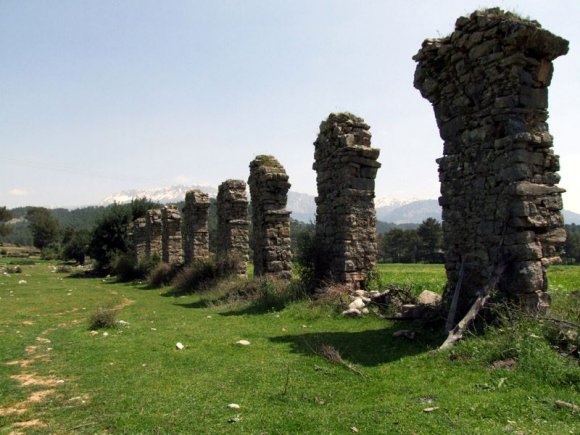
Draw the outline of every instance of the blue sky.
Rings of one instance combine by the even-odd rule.
[[[436,161],[443,151],[430,104],[412,86],[415,65],[412,58],[425,38],[442,36],[451,32],[456,18],[482,7],[498,5],[539,20],[545,28],[571,41],[569,54],[555,61],[555,73],[550,92],[550,129],[555,138],[555,152],[561,156],[561,186],[567,189],[565,207],[580,213],[580,154],[575,126],[580,118],[580,54],[576,46],[580,38],[580,2],[539,0],[491,2],[481,1],[398,1],[236,0],[226,1],[0,0],[0,135],[0,205],[78,206],[98,203],[103,197],[125,189],[158,187],[179,184],[207,184],[216,186],[227,177],[247,179],[249,162],[258,154],[274,154],[286,168],[295,191],[316,194],[315,174],[312,170],[313,146],[320,122],[332,111],[352,111],[370,123],[374,146],[380,148],[382,168],[377,177],[377,197],[406,198],[437,198],[439,190]]]

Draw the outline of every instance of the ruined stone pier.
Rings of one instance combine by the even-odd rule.
[[[146,221],[146,246],[145,253],[147,258],[152,258],[154,257],[161,261],[162,257],[162,220],[161,211],[157,209],[152,209],[147,211],[145,219]]]
[[[320,126],[320,132],[315,143],[315,162],[313,166],[317,173],[316,245],[317,253],[316,275],[320,282],[331,281],[345,284],[352,289],[363,288],[366,278],[376,263],[377,247],[375,226],[376,222],[374,203],[375,178],[380,165],[377,159],[381,150],[371,147],[371,135],[368,126],[363,119],[348,113],[332,113]]]
[[[162,208],[162,261],[169,264],[176,264],[182,262],[182,248],[181,225],[181,216],[178,208],[172,205]]]
[[[183,209],[183,225],[182,230],[184,263],[189,266],[193,261],[208,258],[210,253],[209,248],[208,211],[210,206],[209,195],[198,190],[187,191],[185,198],[185,205]]]
[[[249,236],[248,201],[246,191],[246,183],[242,180],[227,180],[219,185],[217,200],[217,234],[216,253],[218,261],[223,260],[228,257],[236,259],[239,263],[238,275],[247,275],[247,263],[249,259]]]
[[[250,188],[252,209],[252,220],[253,236],[252,240],[254,268],[254,274],[258,276],[267,274],[281,278],[290,279],[292,275],[292,260],[290,233],[290,212],[286,209],[287,201],[287,193],[290,187],[285,169],[274,157],[262,155],[256,157],[250,164],[250,175],[248,183]]]
[[[138,218],[133,221],[131,228],[131,238],[133,246],[133,251],[138,262],[146,258],[147,258],[147,244],[148,240],[147,235],[147,227],[145,218]]]
[[[505,266],[498,287],[499,293],[534,311],[549,303],[545,266],[559,261],[556,246],[565,240],[561,210],[563,189],[557,187],[559,162],[552,149],[553,138],[548,131],[548,87],[552,78],[554,59],[568,52],[568,42],[543,29],[536,21],[525,20],[496,8],[477,12],[457,20],[455,30],[450,36],[439,39],[428,39],[414,58],[417,62],[414,85],[432,103],[443,144],[443,157],[438,160],[441,185],[440,203],[443,208],[443,225],[448,287],[445,297],[448,302],[458,281],[463,262],[464,275],[460,292],[459,314],[464,314],[477,295],[490,280],[494,272]]]

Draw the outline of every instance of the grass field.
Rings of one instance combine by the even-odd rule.
[[[31,433],[354,433],[401,433],[579,433],[580,414],[554,406],[555,399],[580,404],[580,370],[576,361],[559,356],[532,333],[507,337],[509,355],[516,354],[519,363],[515,369],[491,369],[492,360],[506,355],[491,352],[499,340],[491,334],[461,343],[450,353],[430,353],[443,339],[439,332],[419,330],[415,340],[393,337],[394,330],[418,327],[413,324],[388,321],[373,316],[349,320],[303,300],[282,310],[256,313],[242,305],[205,308],[198,295],[168,297],[167,289],[151,290],[142,284],[119,284],[110,279],[74,278],[55,272],[52,263],[39,261],[34,265],[24,265],[20,274],[0,275],[0,433],[20,432]],[[445,284],[442,266],[408,265],[380,265],[383,281],[439,290]],[[572,290],[580,288],[580,267],[558,267],[549,272],[556,298],[563,298]],[[117,305],[119,318],[129,324],[91,335],[88,321],[99,305]],[[346,364],[332,364],[319,353],[322,344],[334,346]],[[241,338],[250,341],[249,347],[234,344]],[[230,403],[240,404],[240,409],[228,409]],[[184,343],[184,350],[176,350],[176,342]]]

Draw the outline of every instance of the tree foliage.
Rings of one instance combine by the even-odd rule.
[[[8,235],[11,231],[11,229],[7,224],[6,226],[6,222],[12,219],[12,213],[4,206],[0,208],[0,236],[4,236]]]
[[[565,244],[564,244],[562,256],[564,261],[567,263],[580,263],[580,225],[571,224],[565,226],[567,237]]]
[[[416,229],[408,229],[394,228],[381,235],[379,243],[379,257],[383,262],[398,263],[413,263],[417,262],[430,263],[437,263],[442,262],[443,258],[442,243],[442,230],[441,225],[435,218],[428,218]]]
[[[40,249],[44,249],[59,242],[59,226],[58,222],[47,208],[41,207],[32,207],[27,210],[26,216],[33,238],[33,245]]]

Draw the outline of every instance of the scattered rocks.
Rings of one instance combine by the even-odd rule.
[[[247,346],[251,344],[248,340],[240,340],[235,343],[238,345],[243,346]]]
[[[226,406],[230,409],[240,409],[240,405],[235,403],[231,403]]]
[[[175,346],[177,350],[183,350],[185,346],[180,342],[177,342]]]
[[[415,338],[416,334],[416,332],[414,331],[403,329],[405,330],[400,330],[396,331],[393,333],[393,337],[404,337],[409,339],[412,340]]]
[[[342,312],[342,315],[348,317],[359,317],[362,315],[361,311],[355,308],[349,308],[349,309]]]
[[[417,299],[417,304],[427,306],[436,306],[440,304],[442,299],[441,295],[438,294],[432,291],[427,290],[423,290],[420,294]]]

